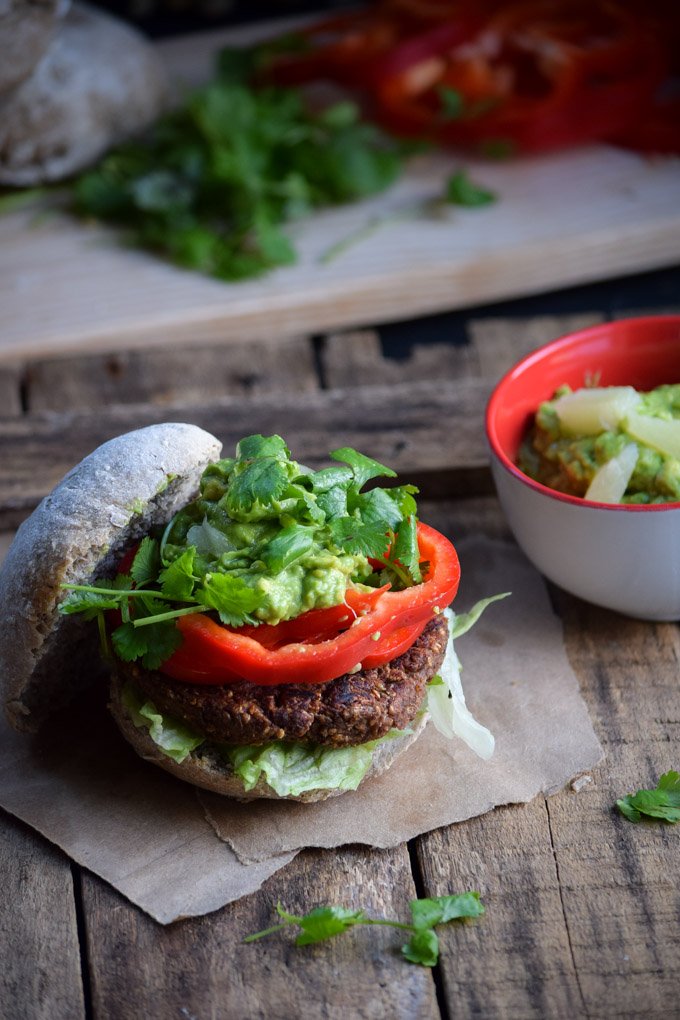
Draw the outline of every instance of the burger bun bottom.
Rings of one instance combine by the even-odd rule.
[[[346,793],[344,789],[313,789],[298,795],[279,796],[261,777],[251,790],[245,792],[242,779],[234,774],[229,764],[216,755],[194,752],[181,763],[175,761],[160,750],[151,738],[146,728],[136,726],[122,701],[122,680],[114,675],[111,684],[109,709],[123,735],[143,759],[161,767],[175,776],[198,787],[242,801],[261,799],[283,799],[304,802],[320,801]],[[410,732],[387,740],[374,752],[371,766],[364,777],[362,783],[385,772],[399,756],[415,741],[426,725],[428,718],[427,713],[423,713],[411,724]]]

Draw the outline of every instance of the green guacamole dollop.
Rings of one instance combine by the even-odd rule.
[[[583,498],[596,471],[633,440],[639,446],[637,463],[621,502],[625,504],[650,504],[680,501],[680,460],[664,455],[630,436],[625,430],[625,420],[617,429],[605,430],[594,436],[569,435],[562,427],[554,406],[555,399],[571,391],[565,386],[557,390],[552,399],[541,404],[531,428],[519,450],[518,465],[526,474],[550,488]],[[680,418],[680,384],[665,384],[641,395],[641,402],[637,409],[638,413],[668,420]]]
[[[352,450],[341,451],[354,463],[313,472],[292,460],[281,437],[251,436],[239,443],[236,456],[209,465],[201,479],[199,496],[173,518],[162,540],[162,557],[165,564],[176,561],[191,548],[195,549],[192,570],[199,580],[220,573],[239,580],[257,595],[251,618],[271,624],[295,618],[309,610],[332,607],[343,603],[348,588],[382,583],[368,557],[378,555],[366,545],[366,536],[375,532],[373,539],[381,553],[386,549],[388,531],[415,509],[411,486],[361,493],[363,477],[394,473]],[[349,531],[340,526],[349,523]]]

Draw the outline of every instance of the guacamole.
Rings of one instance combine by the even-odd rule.
[[[161,540],[160,556],[165,565],[183,563],[191,550],[190,571],[195,578],[214,587],[214,575],[223,575],[246,585],[253,597],[248,619],[273,624],[292,619],[309,610],[341,605],[348,587],[378,586],[385,581],[375,560],[387,554],[389,530],[396,531],[406,518],[415,517],[414,486],[360,491],[364,481],[377,475],[394,476],[391,470],[350,449],[335,452],[346,462],[320,471],[311,471],[292,460],[281,437],[250,436],[238,444],[235,456],[210,465],[201,477],[199,497],[174,517]],[[389,576],[393,589],[398,578]]]
[[[530,477],[555,490],[580,497],[584,497],[597,470],[621,453],[628,444],[636,442],[638,452],[636,464],[620,502],[627,504],[650,504],[680,501],[680,460],[642,442],[628,432],[626,418],[596,434],[581,435],[566,429],[556,409],[556,401],[572,391],[565,385],[557,390],[552,399],[540,405],[531,428],[519,451],[518,466]],[[639,395],[640,399],[635,409],[636,414],[666,421],[680,420],[680,384],[668,384]]]

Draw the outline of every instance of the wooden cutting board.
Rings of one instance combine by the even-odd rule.
[[[124,248],[115,229],[78,221],[59,211],[37,216],[35,210],[16,211],[0,218],[0,359],[7,361],[77,350],[100,351],[158,345],[270,338],[401,319],[662,267],[680,260],[680,159],[650,159],[601,145],[548,156],[490,164],[439,153],[414,159],[401,181],[381,197],[326,211],[290,228],[299,256],[298,263],[249,282],[225,283],[174,267],[149,254]],[[158,44],[173,75],[184,84],[196,85],[210,76],[212,53],[227,43],[245,43],[282,28],[271,26],[207,33]],[[428,212],[428,201],[440,196],[446,176],[463,164],[474,180],[498,193],[497,204],[476,209],[448,208],[444,215]],[[325,257],[333,247],[352,237],[356,240],[328,262]]]

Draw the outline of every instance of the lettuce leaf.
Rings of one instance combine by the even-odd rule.
[[[370,768],[375,750],[387,741],[413,732],[410,727],[403,730],[392,729],[382,738],[351,747],[333,748],[278,741],[261,747],[223,747],[223,752],[234,768],[234,772],[242,778],[245,791],[252,790],[262,775],[270,787],[280,796],[297,796],[310,790],[325,789],[355,790]],[[414,721],[418,721],[426,709],[422,709]]]
[[[181,722],[169,716],[163,716],[150,701],[142,699],[132,683],[127,682],[122,689],[122,702],[136,727],[147,729],[151,738],[161,751],[178,763],[183,762],[205,739]]]
[[[375,750],[386,741],[413,732],[409,727],[403,730],[394,729],[381,738],[357,746],[338,749],[278,741],[262,746],[244,746],[214,745],[242,780],[245,792],[254,788],[261,776],[279,796],[296,796],[307,791],[318,789],[355,790],[370,768]],[[205,738],[178,721],[162,713],[148,700],[144,701],[132,683],[127,682],[123,688],[122,700],[135,725],[147,729],[151,738],[161,751],[180,764],[192,751],[205,742]],[[426,710],[422,709],[417,718]]]

